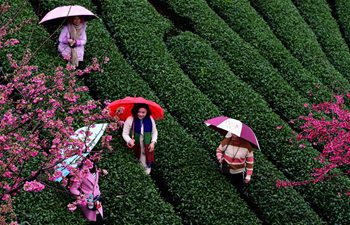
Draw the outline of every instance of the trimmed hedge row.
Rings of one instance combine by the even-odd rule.
[[[160,139],[157,144],[156,157],[158,164],[157,168],[154,172],[164,181],[170,195],[169,198],[185,222],[190,223],[211,223],[215,224],[222,223],[226,223],[221,216],[220,206],[226,197],[229,199],[229,205],[242,205],[242,211],[234,212],[229,210],[227,213],[240,219],[244,216],[251,217],[248,221],[250,223],[257,223],[257,219],[248,212],[247,213],[244,205],[228,187],[231,186],[223,181],[218,184],[214,184],[213,180],[221,180],[221,176],[214,171],[211,164],[207,165],[206,161],[208,156],[202,150],[195,146],[197,145],[182,129],[171,117],[172,116],[166,113],[166,120],[157,123],[160,135]],[[108,91],[101,91],[99,94],[105,98],[110,98],[114,96],[123,96],[137,93],[148,98],[153,99],[157,102],[160,102],[140,76],[136,74],[119,74],[114,75],[110,74],[114,79],[118,79],[123,82],[119,84],[113,89]],[[189,173],[185,174],[178,171],[183,168],[187,168],[190,170],[196,170],[199,164],[204,168],[196,173]],[[195,179],[199,183],[189,188],[187,184]],[[198,164],[193,164],[188,158],[192,158],[198,160]],[[214,193],[223,192],[224,196],[218,198]],[[208,188],[208,192],[201,190],[203,185]],[[103,78],[93,80],[99,82],[104,82]],[[110,39],[104,43],[113,43]],[[182,147],[186,143],[190,146]],[[96,44],[96,48],[101,47]],[[175,150],[170,153],[170,149]],[[183,148],[180,151],[179,146]],[[113,72],[118,70],[110,70]]]
[[[341,31],[348,46],[349,48],[350,44],[350,22],[349,24],[350,19],[350,15],[348,12],[348,11],[350,7],[350,2],[346,0],[334,0],[334,5],[337,17],[338,17],[337,21],[341,29]]]
[[[262,151],[273,159],[282,171],[288,175],[292,180],[302,180],[307,178],[311,169],[320,165],[314,159],[318,154],[309,144],[306,149],[301,151],[297,146],[293,146],[287,143],[287,139],[293,136],[293,131],[274,113],[269,109],[265,101],[248,86],[240,80],[231,72],[229,67],[211,47],[203,40],[191,33],[184,33],[176,37],[171,38],[168,42],[168,46],[175,58],[195,84],[224,112],[229,115],[233,115],[251,126],[259,138],[262,147]],[[304,186],[298,188],[299,192],[306,198],[319,214],[333,224],[336,223],[346,224],[350,221],[350,217],[346,213],[349,209],[349,200],[345,198],[343,199],[338,198],[337,193],[342,190],[346,190],[350,183],[346,178],[341,180],[324,183],[318,186]],[[281,217],[267,223],[293,224],[298,223],[302,224],[321,223],[317,216],[313,214],[312,210],[307,211],[313,216],[306,215],[307,210],[301,207],[304,203],[299,196],[292,200],[300,203],[290,204],[283,206],[283,202],[273,201],[266,205],[267,212]],[[256,188],[257,193],[251,191],[255,198],[262,201],[266,201],[266,199],[258,194],[271,196],[275,187],[266,183],[270,177],[261,177],[255,182],[261,182],[261,184],[254,183],[256,176],[252,182]],[[280,212],[272,211],[272,204],[277,204],[280,208]],[[231,104],[223,104],[223,98],[229,103]],[[276,129],[277,126],[284,126],[281,130]],[[225,84],[230,84],[230,88],[225,88]],[[284,218],[283,213],[291,213]],[[276,181],[278,178],[273,176],[272,180]],[[323,189],[327,189],[326,194]]]
[[[252,6],[260,13],[279,39],[300,62],[316,76],[318,76],[323,83],[336,92],[342,92],[345,90],[349,90],[350,86],[348,81],[340,74],[328,60],[317,41],[315,34],[312,31],[298,12],[297,8],[293,4],[290,0],[271,1],[267,0],[250,0]]]
[[[188,20],[187,23],[192,25],[196,33],[208,41],[211,45],[223,58],[228,64],[233,72],[237,75],[244,81],[253,87],[253,89],[263,96],[270,106],[276,112],[286,121],[288,121],[293,118],[297,118],[301,114],[307,113],[303,105],[307,100],[299,95],[281,76],[275,68],[252,46],[246,42],[225,23],[220,17],[215,14],[204,1],[190,1],[186,2],[178,1],[178,2],[166,0],[160,1],[170,5],[171,9],[176,12],[178,17]]]
[[[108,179],[102,178],[100,184],[104,191],[104,209],[108,214],[107,220],[109,224],[166,224],[182,224],[180,218],[175,213],[173,208],[160,197],[158,188],[154,184],[150,176],[145,175],[143,167],[139,166],[130,151],[119,141],[114,145],[118,150],[111,155],[108,159],[101,162],[101,168],[108,168]],[[116,136],[116,138],[122,139],[122,136]]]
[[[255,224],[259,223],[257,218],[252,214],[244,203],[231,188],[231,185],[219,174],[214,170],[213,165],[209,163],[208,156],[203,149],[199,148],[197,143],[188,135],[168,113],[166,113],[166,120],[161,121],[157,124],[160,135],[156,150],[157,167],[154,171],[164,182],[165,188],[168,195],[169,201],[171,201],[178,213],[186,223],[205,224],[226,224],[227,222],[222,216],[221,206],[223,202],[227,201],[226,205],[229,209],[226,213],[231,217],[249,224]],[[102,99],[114,99],[134,94],[141,95],[147,98],[160,102],[144,81],[135,73],[130,68],[115,47],[113,41],[100,23],[92,24],[96,21],[89,22],[88,37],[98,37],[99,41],[91,41],[87,44],[90,46],[86,53],[92,52],[97,55],[102,56],[108,52],[111,62],[105,70],[105,73],[97,76],[90,76],[89,81],[94,86],[100,86],[96,94]],[[195,172],[189,173],[184,173],[180,172],[185,168]],[[139,209],[129,209],[134,213],[138,213]],[[197,182],[190,187],[187,185],[195,180]],[[196,159],[197,163],[188,160],[189,158]],[[162,212],[156,211],[153,212],[162,216]],[[235,208],[238,204],[242,208],[238,210]],[[217,193],[223,193],[219,197]],[[203,190],[203,185],[207,188]]]
[[[183,74],[167,52],[158,32],[163,28],[152,24],[158,24],[162,25],[162,18],[158,19],[152,8],[145,3],[132,4],[128,9],[124,8],[122,2],[117,6],[110,2],[103,2],[101,9],[103,17],[110,28],[111,32],[120,43],[127,43],[121,48],[125,49],[125,54],[129,55],[129,59],[141,73],[145,75],[144,78],[151,86],[162,100],[166,101],[171,111],[186,128],[191,131],[193,135],[203,146],[210,147],[211,156],[215,154],[214,150],[217,146],[220,140],[217,136],[209,138],[212,144],[208,144],[209,140],[202,137],[210,137],[213,132],[203,126],[202,121],[207,118],[208,113],[215,115],[218,111],[215,106],[208,102],[188,78]],[[303,210],[303,214],[315,221],[320,221],[317,215],[313,214],[311,209],[297,193],[289,190],[276,190],[275,183],[275,179],[286,179],[274,166],[265,159],[261,152],[256,153],[257,158],[256,181],[252,191],[254,197],[253,201],[258,205],[259,211],[262,210],[266,221],[272,221],[276,222],[276,215],[282,215],[282,205],[295,205],[294,199],[300,200],[300,205]],[[285,212],[284,217],[287,218],[291,210],[291,206]],[[186,99],[186,104],[178,103],[177,99],[181,100]],[[296,211],[296,218],[303,215]],[[150,21],[153,23],[138,23],[141,21]],[[285,202],[277,204],[278,201],[283,199]],[[190,104],[191,112],[188,112]],[[158,56],[161,51],[162,57]],[[168,27],[164,25],[163,29]],[[271,195],[277,196],[272,198]],[[126,15],[130,15],[126,19]],[[194,108],[198,110],[192,110]]]
[[[109,172],[108,176],[101,180],[101,188],[103,191],[105,202],[105,214],[109,223],[114,223],[114,221],[123,221],[124,223],[141,224],[160,224],[164,223],[169,224],[181,224],[180,218],[175,213],[171,206],[163,201],[159,194],[157,189],[149,177],[145,174],[143,170],[130,155],[124,152],[125,147],[119,143],[113,146],[117,151],[113,157],[105,158],[101,165],[107,168]],[[98,73],[89,75],[89,77],[103,77],[105,84],[104,88],[114,88],[114,83],[119,81],[116,79],[106,79],[109,75],[107,71],[110,71],[110,67],[120,69],[125,68],[126,72],[132,73],[130,68],[125,62],[117,51],[114,57],[109,57],[120,64],[108,64],[104,74]],[[91,43],[97,43],[105,41],[103,37],[108,36],[108,32],[105,31],[103,26],[98,20],[89,23],[88,33],[88,37],[91,37]],[[99,56],[101,58],[112,52],[105,51],[99,52],[90,47],[96,48],[96,46],[91,46],[89,42],[86,47],[86,61],[90,61],[94,57]],[[57,2],[51,1],[43,1],[41,4],[42,9],[51,9],[62,4],[62,1]],[[102,89],[100,84],[97,90],[89,88],[95,92]],[[91,4],[87,4],[87,7],[91,8]],[[134,207],[142,205],[139,209]],[[120,198],[115,196],[121,195]],[[66,4],[73,4],[70,2]]]
[[[329,99],[331,91],[326,86],[322,84],[320,80],[309,71],[305,69],[299,61],[295,58],[290,53],[277,38],[273,33],[267,24],[251,6],[248,0],[233,1],[213,0],[207,0],[207,2],[212,9],[236,32],[246,41],[258,49],[260,54],[270,61],[273,66],[279,70],[281,76],[301,95],[313,102],[322,102],[322,100]]]
[[[294,5],[298,8],[299,12],[311,28],[316,36],[324,52],[327,56],[329,60],[339,72],[341,72],[344,77],[350,80],[350,54],[349,49],[340,32],[339,27],[336,21],[331,14],[331,10],[327,4],[326,0],[305,0],[301,1],[297,0],[293,0]]]

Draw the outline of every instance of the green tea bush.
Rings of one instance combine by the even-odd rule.
[[[229,67],[211,47],[202,39],[191,33],[187,32],[178,36],[171,38],[168,43],[170,50],[183,69],[197,86],[227,115],[231,115],[240,120],[248,124],[255,132],[260,141],[262,148],[262,152],[270,158],[286,176],[292,180],[302,180],[307,179],[312,169],[319,166],[318,162],[314,160],[319,153],[308,145],[303,151],[297,146],[288,143],[287,139],[293,136],[293,132],[288,125],[284,122],[267,106],[266,102],[247,85],[238,79],[236,75],[231,72]],[[310,204],[318,214],[331,223],[339,222],[345,225],[349,218],[345,213],[348,209],[348,199],[338,197],[337,193],[346,189],[350,183],[348,179],[342,178],[342,179],[323,183],[317,186],[308,186],[298,187],[297,189],[301,194]],[[271,213],[274,219],[266,220],[270,223],[299,223],[304,224],[314,223],[318,224],[320,221],[317,216],[301,216],[308,210],[312,215],[313,211],[304,209],[299,211],[298,207],[294,208],[295,205],[303,205],[302,201],[296,197],[292,200],[301,202],[297,204],[284,204],[274,199],[270,199],[271,203],[263,207],[267,209],[266,213],[277,211],[272,208],[276,205],[281,209],[279,213]],[[277,180],[275,175],[271,174],[265,173],[263,178],[259,173],[253,178],[252,183],[256,188],[251,192],[257,200],[265,202],[267,200],[260,195],[266,195],[270,196],[278,193],[271,180]],[[257,165],[258,172],[271,169],[271,166],[260,159]],[[284,212],[287,213],[296,210],[284,219],[277,219],[274,215],[280,215]],[[223,104],[224,100],[229,103]],[[295,217],[291,215],[300,215]],[[261,210],[263,214],[265,210]]]
[[[349,89],[349,83],[334,67],[328,60],[325,54],[322,50],[315,35],[299,13],[297,9],[290,0],[271,1],[261,0],[251,0],[250,3],[263,17],[278,38],[299,61],[316,76],[318,76],[322,83],[338,93]]]
[[[238,198],[234,190],[230,189],[231,185],[220,176],[214,169],[203,149],[200,149],[195,142],[169,114],[165,113],[166,119],[157,123],[159,133],[162,134],[159,139],[156,149],[157,170],[155,171],[163,180],[168,188],[169,196],[175,209],[180,216],[193,223],[212,224],[226,223],[221,216],[220,207],[225,198],[231,209],[227,213],[238,220],[242,220],[252,224],[258,223],[256,217],[248,210],[243,201]],[[94,41],[90,42],[90,49],[95,55],[100,56],[106,54],[110,57],[110,62],[101,76],[88,77],[88,82],[94,87],[100,86],[95,93],[102,99],[115,99],[123,97],[127,95],[141,95],[147,98],[160,102],[141,77],[136,74],[121,56],[115,47],[114,42],[109,36],[107,31],[101,26],[96,26],[88,32],[88,37],[98,37],[100,41]],[[175,172],[184,167],[193,169],[198,166],[187,159],[192,158],[198,160],[198,164],[202,165],[205,169],[199,171],[195,178],[208,187],[208,189],[202,190],[202,186],[193,186],[190,192],[185,184],[178,185],[179,181],[190,180],[194,178],[191,175]],[[201,199],[203,194],[209,196],[206,205],[200,205],[199,201]],[[133,211],[125,216],[129,216],[139,211],[148,211],[148,208],[132,208]],[[152,212],[159,215],[159,218],[163,217],[160,211],[151,208]],[[235,205],[241,205],[242,211],[235,211]],[[89,27],[94,26],[93,23],[101,23],[97,20],[89,22]],[[213,195],[218,192],[223,193],[224,197]],[[114,209],[119,207],[117,203],[111,205]],[[133,223],[138,223],[140,218],[136,218]],[[136,198],[138,197],[145,198],[145,196],[128,196]],[[212,179],[220,181],[216,183],[211,182]],[[183,143],[187,143],[187,147],[183,147]],[[193,198],[198,200],[198,201],[192,201]],[[128,204],[127,200],[122,202]],[[117,202],[122,199],[116,199]]]
[[[339,27],[336,21],[331,14],[331,10],[328,5],[326,0],[317,1],[313,0],[302,0],[304,1],[293,0],[294,4],[298,8],[299,12],[304,19],[308,24],[313,31],[316,36],[318,41],[322,48],[324,53],[327,55],[328,59],[334,66],[345,78],[350,79],[349,70],[350,72],[350,56],[349,49],[347,45],[340,32]]]
[[[274,34],[267,24],[254,9],[250,4],[248,0],[237,0],[233,1],[215,0],[207,0],[207,2],[212,9],[236,32],[246,41],[258,49],[260,54],[266,58],[273,66],[279,70],[280,74],[299,94],[313,102],[320,102],[323,100],[329,99],[331,92],[326,86],[322,84],[319,78],[304,68],[302,64],[295,58],[291,54],[283,45],[279,39]]]

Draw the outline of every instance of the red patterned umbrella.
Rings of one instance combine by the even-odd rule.
[[[108,107],[110,111],[110,115],[113,116],[118,116],[121,121],[124,121],[132,114],[131,111],[135,104],[141,104],[139,103],[147,104],[149,107],[152,117],[156,120],[163,119],[164,117],[164,111],[160,105],[150,100],[145,99],[141,97],[125,97],[125,98],[117,100],[109,104]]]

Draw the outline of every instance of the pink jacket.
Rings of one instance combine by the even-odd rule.
[[[74,195],[79,195],[84,194],[87,199],[91,193],[94,197],[100,195],[99,184],[98,186],[99,176],[99,172],[96,172],[96,178],[89,172],[87,177],[79,181],[74,181],[70,189],[70,192]],[[87,206],[83,206],[79,205],[85,217],[90,221],[96,221],[96,217],[97,211],[88,209]],[[98,211],[101,215],[103,218],[103,211],[102,207],[98,209]]]
[[[70,57],[71,53],[71,50],[68,43],[68,38],[69,40],[70,36],[68,29],[68,25],[64,26],[60,34],[59,39],[58,51],[60,52],[63,57],[68,56]],[[83,30],[80,39],[76,40],[77,41],[76,45],[75,49],[76,48],[78,59],[78,61],[83,61],[84,57],[84,44],[85,46],[87,40],[86,31],[86,23],[84,23],[83,26]]]

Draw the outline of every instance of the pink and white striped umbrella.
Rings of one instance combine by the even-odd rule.
[[[89,20],[95,18],[97,18],[97,16],[89,10],[82,6],[78,5],[70,5],[66,6],[61,6],[54,9],[48,12],[42,19],[39,23],[40,24],[50,21],[56,20],[59,19],[63,19],[67,17],[78,16],[83,16],[85,20]]]
[[[260,147],[257,139],[255,134],[251,128],[245,124],[238,120],[223,116],[219,116],[205,121],[204,122],[207,126],[217,131],[223,135],[226,135],[228,131],[236,135],[241,138],[246,140],[252,144],[256,148],[260,149]]]

